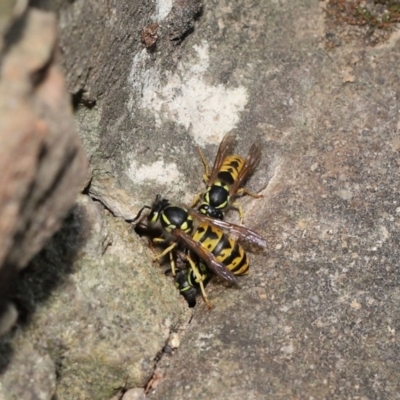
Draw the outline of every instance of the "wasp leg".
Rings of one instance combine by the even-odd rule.
[[[240,222],[243,226],[244,220],[244,212],[242,207],[240,203],[234,202],[236,203],[232,203],[232,206],[238,210],[240,219]]]
[[[151,240],[155,243],[165,243],[166,241],[166,239],[162,238],[154,238]]]
[[[206,304],[208,309],[211,310],[212,308],[212,306],[207,297],[203,283],[203,280],[201,275],[197,267],[194,262],[190,257],[191,256],[187,256],[187,260],[188,260],[193,271],[197,279],[201,289],[202,294],[204,301]]]
[[[237,197],[238,196],[248,195],[254,198],[260,198],[264,196],[262,194],[258,194],[253,192],[251,192],[244,188],[240,188],[236,193]]]
[[[244,188],[242,188],[237,191],[235,196],[239,196],[248,195],[254,198],[260,198],[264,195],[251,192]],[[232,206],[236,208],[238,210],[240,218],[240,222],[243,226],[244,218],[244,214],[242,206],[239,203],[235,202],[236,203],[232,203]]]
[[[154,248],[153,243],[165,243],[166,241],[166,239],[162,238],[154,238],[149,241],[150,242],[150,246],[153,251],[155,251]],[[152,260],[155,261],[155,259]]]
[[[193,200],[191,207],[191,208],[195,207],[198,202],[200,201],[202,194],[203,193],[198,193]]]
[[[176,265],[175,260],[173,256],[173,252],[171,251],[169,252],[170,258],[170,262],[172,274],[174,277],[176,274]]]
[[[205,173],[203,176],[203,180],[207,183],[210,178],[210,172],[208,163],[205,157],[200,148],[201,147],[197,147],[197,149],[198,151],[205,168]]]
[[[160,258],[161,258],[166,255],[166,254],[170,252],[176,247],[178,243],[175,242],[170,246],[166,248],[163,252],[154,257],[153,256],[153,261],[155,261]],[[160,238],[156,238],[152,240],[156,242],[161,242],[161,240],[156,240]]]

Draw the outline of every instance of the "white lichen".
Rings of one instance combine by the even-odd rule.
[[[202,145],[210,142],[219,143],[225,133],[234,128],[240,120],[240,113],[246,105],[248,100],[248,95],[245,87],[229,88],[222,84],[210,85],[203,76],[209,70],[209,48],[207,43],[203,41],[202,45],[192,47],[197,55],[189,61],[183,62],[178,65],[176,72],[167,74],[166,84],[162,84],[160,79],[161,73],[154,67],[149,67],[150,56],[145,50],[134,57],[129,80],[131,87],[131,95],[129,106],[134,118],[135,110],[139,108],[147,110],[153,113],[157,127],[161,127],[164,122],[171,121],[184,126],[194,138],[197,144]]]

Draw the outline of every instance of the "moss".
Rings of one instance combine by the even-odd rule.
[[[359,27],[361,37],[363,34],[365,38],[370,37],[372,33],[379,29],[379,39],[375,38],[370,44],[375,45],[379,41],[386,40],[393,28],[393,24],[400,21],[400,2],[397,0],[377,0],[366,5],[360,0],[356,0],[349,2],[342,0],[329,0],[326,8],[328,23],[343,26],[347,25],[357,27]]]

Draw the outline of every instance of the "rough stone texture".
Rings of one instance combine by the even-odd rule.
[[[327,52],[324,47],[324,12],[315,2],[254,2],[242,0],[232,2],[208,1],[204,10],[202,22],[189,42],[195,44],[205,40],[210,50],[210,73],[214,82],[245,86],[250,98],[237,129],[244,136],[262,135],[268,163],[262,162],[254,179],[271,178],[261,200],[251,200],[250,225],[265,233],[270,248],[262,255],[253,256],[251,276],[243,278],[241,290],[219,288],[209,296],[216,309],[209,312],[199,306],[176,355],[157,366],[167,376],[150,397],[156,399],[201,399],[376,398],[398,398],[399,306],[399,158],[399,35],[380,47],[370,48],[354,43]]]
[[[19,4],[13,12],[2,15],[4,32],[6,36],[0,74],[0,168],[2,172],[0,176],[0,311],[8,310],[0,323],[0,332],[7,330],[11,324],[10,315],[16,311],[5,300],[13,278],[43,246],[48,239],[60,226],[62,220],[70,209],[86,178],[87,164],[80,141],[76,134],[69,97],[66,92],[63,75],[54,57],[56,41],[56,19],[53,14],[32,10],[23,14]]]
[[[60,398],[105,399],[134,387],[144,388],[153,375],[155,360],[168,340],[170,332],[178,330],[182,322],[190,318],[191,312],[174,287],[171,277],[167,278],[157,264],[151,263],[147,243],[139,240],[129,224],[114,218],[98,203],[85,196],[67,219],[61,230],[23,273],[11,293],[21,313],[19,326],[1,340],[0,347],[1,395],[6,399],[27,398],[31,395],[49,399],[53,396],[57,377],[56,395]],[[113,175],[107,175],[109,165],[113,166],[114,161],[107,163],[108,156],[98,151],[96,137],[90,137],[91,133],[98,136],[95,101],[90,97],[84,87],[80,87],[75,94],[75,103],[82,102],[93,109],[77,106],[81,130],[86,126],[90,129],[83,138],[98,183],[100,196],[103,192],[111,199],[109,209],[115,214],[134,216],[137,211],[129,206],[129,198],[115,182]],[[116,53],[109,54],[107,49],[96,47],[99,28],[95,23],[97,16],[90,7],[82,14],[87,20],[83,25],[86,30],[93,25],[98,31],[86,41],[82,36],[71,72],[85,65],[96,76],[88,81],[94,87],[107,75],[103,70],[96,72],[92,65],[80,62],[85,56],[84,43],[104,58],[106,54],[116,60]],[[48,56],[52,54],[51,47],[45,52],[47,40],[43,40],[44,50],[38,53],[48,62],[38,75],[40,86],[46,81],[47,67],[52,71]],[[44,356],[50,372],[45,386],[41,379],[47,372],[38,370],[35,376],[35,366]],[[68,13],[79,4],[58,2],[57,6],[66,13],[59,17],[68,19]],[[102,59],[89,61],[101,68],[111,63]],[[62,109],[54,93],[49,93],[48,101]],[[9,165],[32,173],[22,162]],[[124,5],[119,11],[125,23],[129,19]],[[69,118],[54,120],[60,127],[71,122]],[[70,153],[64,142],[63,151],[58,155],[61,160]],[[54,45],[54,24],[47,38]],[[91,185],[92,197],[95,198],[96,178]],[[71,46],[76,44],[76,36],[72,35],[68,39]],[[43,197],[46,205],[50,210],[56,203],[46,204],[50,198]],[[25,120],[13,117],[9,119],[15,124]],[[65,133],[65,139],[73,146],[74,140]],[[65,201],[75,193],[72,189],[64,197]],[[42,42],[33,32],[30,40]],[[102,184],[104,178],[110,178],[111,185]],[[75,179],[81,179],[80,171],[75,171]],[[61,51],[66,37],[65,33],[61,38]],[[35,47],[28,43],[28,47],[35,55]],[[112,79],[120,80],[121,70]],[[46,185],[46,176],[42,176],[41,184]],[[103,204],[107,205],[106,197],[101,197]],[[30,11],[31,15],[41,15],[36,11]],[[127,57],[124,65],[132,61]],[[57,80],[52,87],[57,90]],[[27,365],[20,365],[25,358]],[[42,159],[48,154],[42,151]],[[70,85],[75,82],[70,76]],[[37,71],[31,66],[30,72]],[[17,371],[25,371],[22,376]],[[49,26],[43,23],[43,29]],[[72,26],[66,23],[68,29]]]
[[[106,2],[93,4],[85,1],[65,2],[64,6],[50,5],[45,1],[36,1],[38,5],[60,10],[60,45],[63,55],[63,63],[69,84],[69,89],[74,95],[80,134],[91,163],[92,177],[89,194],[101,202],[116,215],[129,219],[134,217],[139,207],[152,201],[157,191],[185,194],[190,186],[190,180],[181,172],[188,170],[197,176],[197,170],[187,155],[193,155],[195,151],[193,139],[186,135],[186,130],[166,119],[162,131],[154,126],[154,117],[145,110],[140,109],[141,86],[144,85],[147,92],[154,90],[145,83],[160,85],[165,73],[175,68],[179,58],[185,52],[177,43],[181,42],[193,28],[195,20],[201,11],[201,1],[160,1],[156,3],[124,2]],[[147,50],[141,40],[143,28],[155,22],[159,24],[158,41],[153,48]],[[166,137],[171,143],[169,154],[164,154],[162,147]],[[156,57],[159,48],[163,57]],[[176,89],[172,87],[170,97]],[[154,177],[149,170],[154,171]]]
[[[56,383],[56,370],[54,360],[47,354],[42,351],[34,349],[32,345],[26,342],[23,351],[16,352],[9,365],[6,374],[1,380],[0,393],[0,398],[3,400],[15,399],[34,400],[48,400],[52,399],[55,393]]]
[[[5,399],[22,398],[41,386],[31,379],[19,379],[18,370],[12,366],[26,354],[34,350],[53,363],[53,390],[55,385],[55,373],[57,373],[57,396],[61,399],[108,399],[121,388],[144,387],[153,374],[155,358],[167,341],[171,331],[177,330],[182,322],[190,318],[190,313],[171,282],[171,278],[167,279],[157,264],[149,264],[149,251],[143,252],[143,244],[135,237],[128,223],[112,217],[103,207],[86,196],[82,196],[61,230],[33,261],[20,280],[16,295],[21,308],[25,310],[23,325],[15,332],[11,344],[18,354],[17,361],[4,349],[9,339],[4,339],[1,363],[2,368],[8,367],[1,380],[0,393]],[[26,368],[31,370],[39,358],[26,360]]]
[[[326,49],[324,2],[298,1],[207,0],[192,33],[177,46],[169,34],[170,18],[179,14],[168,1],[147,4],[117,2],[91,3],[78,0],[61,8],[62,44],[71,89],[75,92],[79,128],[94,174],[88,192],[115,215],[130,219],[141,205],[150,203],[157,192],[186,203],[203,187],[201,180],[203,169],[195,147],[200,144],[211,162],[219,142],[226,132],[235,128],[239,135],[238,152],[244,154],[256,136],[264,145],[263,158],[248,187],[264,194],[263,200],[243,199],[246,224],[260,231],[268,240],[268,250],[251,255],[251,274],[240,279],[241,290],[214,282],[207,288],[214,308],[210,313],[200,301],[178,349],[163,354],[155,369],[150,361],[167,341],[161,325],[164,317],[178,321],[182,303],[168,278],[152,268],[147,243],[128,233],[127,225],[107,214],[104,218],[113,243],[101,257],[97,256],[107,235],[93,234],[93,258],[81,258],[66,279],[67,290],[51,301],[56,334],[70,345],[56,360],[61,360],[59,394],[72,398],[104,399],[113,389],[148,386],[149,398],[166,399],[395,398],[400,390],[398,381],[399,281],[398,275],[399,193],[399,35],[393,34],[390,41],[374,49],[355,42],[344,42],[333,50]],[[149,352],[130,355],[122,361],[120,346],[142,340],[135,330],[127,332],[126,326],[138,324],[150,330]],[[141,42],[142,28],[156,22],[160,25],[157,43],[147,50]],[[97,356],[80,369],[74,367],[78,352]],[[95,327],[109,325],[104,352]],[[45,308],[31,314],[33,320],[48,323]],[[134,290],[155,306],[139,307]],[[122,290],[124,301],[117,304],[109,293]],[[108,350],[113,343],[120,370],[115,366]],[[66,313],[70,318],[67,333],[59,325]],[[100,357],[108,367],[95,372]],[[136,290],[123,285],[130,281],[139,285]],[[110,324],[117,313],[123,324]],[[138,273],[132,278],[122,275],[133,273],[124,263]],[[40,323],[36,338],[45,333]],[[237,220],[237,214],[230,213],[228,220]],[[88,315],[100,323],[88,322]],[[137,350],[146,350],[140,341]],[[195,16],[195,11],[180,14]]]
[[[142,400],[145,398],[144,395],[144,390],[142,389],[134,388],[136,389],[131,389],[129,390],[123,395],[122,400]]]
[[[5,36],[10,28],[13,24],[25,11],[27,7],[28,3],[27,1],[3,0],[0,5],[0,51],[3,51],[3,48],[6,43]]]

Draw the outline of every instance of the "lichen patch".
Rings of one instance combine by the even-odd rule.
[[[161,74],[155,67],[147,68],[146,66],[149,56],[145,51],[134,57],[130,78],[130,82],[132,86],[132,93],[130,102],[130,108],[134,113],[135,107],[151,111],[154,116],[157,127],[161,127],[164,122],[173,121],[184,126],[193,136],[197,144],[202,145],[209,142],[218,143],[226,132],[232,129],[239,123],[240,115],[248,101],[248,94],[246,88],[242,86],[231,88],[221,84],[211,84],[206,81],[205,75],[209,69],[209,46],[204,40],[201,45],[192,47],[196,52],[195,62],[183,62],[178,65],[177,72],[168,74],[165,85],[160,80]]]
[[[133,181],[131,182],[142,184],[156,181],[158,183],[164,185],[173,183],[179,180],[181,176],[177,167],[176,163],[170,163],[166,164],[163,160],[157,160],[156,162],[138,167],[136,161],[131,161],[130,165],[127,172],[128,177]]]

